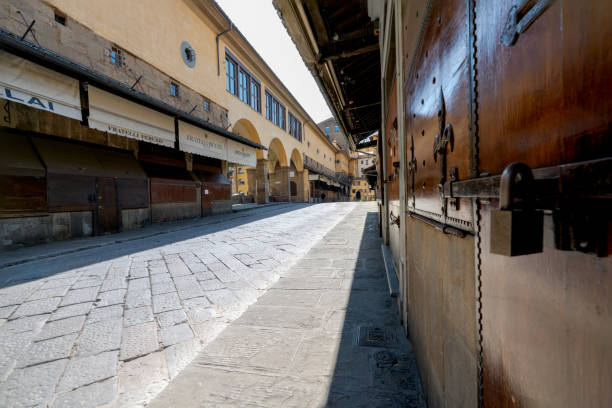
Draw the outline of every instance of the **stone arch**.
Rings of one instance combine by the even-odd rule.
[[[274,138],[270,143],[268,150],[268,158],[271,162],[272,169],[274,169],[274,164],[277,160],[279,162],[280,166],[284,167],[288,166],[287,156],[284,147],[282,143],[278,138]]]
[[[232,127],[232,132],[237,134],[248,139],[253,142],[263,145],[255,127],[248,119],[242,119],[238,120]],[[257,159],[264,159],[264,151],[260,149],[256,149],[256,155]]]
[[[294,148],[292,152],[290,160],[293,165],[297,171],[303,171],[303,163],[302,156],[296,148]]]

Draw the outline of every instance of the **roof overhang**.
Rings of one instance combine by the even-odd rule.
[[[349,138],[352,150],[357,142],[380,128],[381,120],[380,108],[381,98],[380,82],[372,79],[380,79],[380,60],[378,30],[378,21],[372,21],[368,14],[367,2],[356,0],[347,0],[340,2],[325,2],[320,6],[318,0],[272,0],[304,61],[314,77],[336,120]]]

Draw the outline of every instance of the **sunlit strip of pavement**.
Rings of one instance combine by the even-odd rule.
[[[160,234],[67,253],[3,268],[0,272],[4,278],[0,294],[0,406],[117,407],[143,406],[163,389],[196,356],[198,352],[251,304],[352,209],[356,203],[331,203],[317,205],[295,204],[249,211],[247,216],[230,218],[214,224],[183,223],[179,229],[172,227]],[[62,250],[71,249],[68,241],[61,246]]]
[[[362,203],[357,206],[284,275],[239,318],[228,325],[170,384],[148,407],[154,408],[171,407],[234,407],[238,406],[277,407],[426,407],[415,358],[400,323],[394,299],[389,296],[378,234],[376,204]]]

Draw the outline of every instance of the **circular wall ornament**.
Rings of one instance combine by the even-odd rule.
[[[188,67],[193,68],[195,65],[196,61],[196,57],[195,50],[191,47],[189,43],[185,41],[184,40],[181,44],[181,55],[183,59],[183,60]]]

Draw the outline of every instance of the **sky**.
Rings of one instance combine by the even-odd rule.
[[[262,57],[311,117],[317,123],[332,116],[328,107],[311,74],[308,70],[272,4],[271,0],[217,0],[217,2],[255,49]]]

